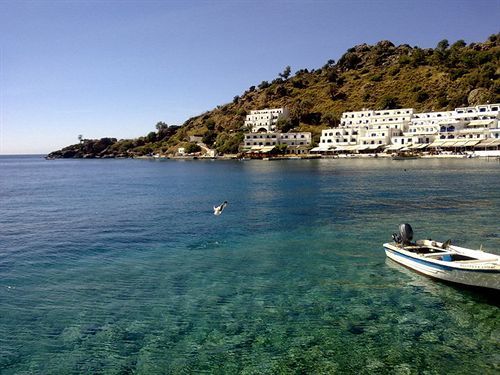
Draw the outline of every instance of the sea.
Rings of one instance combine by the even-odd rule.
[[[386,259],[383,247],[401,223],[410,223],[417,238],[430,238],[500,254],[500,162],[475,159],[335,159],[267,161],[207,160],[49,160],[33,156],[0,156],[0,374],[496,374],[500,373],[500,314],[498,294],[466,289],[429,279]],[[213,206],[227,200],[228,204],[221,216],[213,216]]]

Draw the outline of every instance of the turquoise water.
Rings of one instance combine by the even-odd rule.
[[[500,318],[497,295],[479,293],[432,281],[386,260],[382,246],[402,221],[411,223],[418,238],[452,239],[458,244],[500,254],[500,163],[477,160],[365,160],[249,161],[45,160],[38,157],[0,157],[0,374],[200,374],[334,374],[492,374],[500,372]],[[230,203],[220,217],[212,215],[212,206],[226,200]]]

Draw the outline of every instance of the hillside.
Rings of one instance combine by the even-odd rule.
[[[271,82],[264,81],[251,87],[228,103],[188,120],[179,128],[168,128],[162,123],[157,124],[157,131],[135,140],[116,140],[107,138],[110,143],[98,153],[86,153],[91,156],[122,156],[141,155],[153,152],[164,153],[174,153],[178,146],[189,146],[189,135],[203,136],[204,143],[215,148],[221,153],[236,153],[243,138],[243,123],[246,115],[250,110],[285,106],[290,109],[291,117],[289,121],[280,124],[282,131],[295,130],[311,131],[318,141],[321,129],[337,126],[342,112],[365,108],[378,109],[388,109],[404,107],[412,107],[419,111],[451,110],[457,107],[492,102],[500,102],[500,34],[493,34],[485,42],[467,44],[460,40],[450,45],[445,39],[432,49],[423,49],[406,45],[395,46],[390,41],[382,41],[372,46],[364,44],[349,49],[337,62],[330,60],[322,67],[312,70],[302,69],[292,75],[289,66]],[[68,157],[82,157],[85,153],[79,149],[85,144],[89,145],[97,141],[85,141],[48,155],[54,157],[63,157],[65,150]]]

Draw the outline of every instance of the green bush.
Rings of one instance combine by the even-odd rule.
[[[189,154],[194,153],[200,152],[202,148],[195,143],[191,142],[185,148],[185,153]]]

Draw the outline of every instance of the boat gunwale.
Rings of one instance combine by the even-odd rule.
[[[493,261],[490,259],[475,259],[473,264],[469,261],[446,261],[430,258],[432,257],[425,257],[425,255],[412,252],[396,246],[392,243],[384,243],[383,245],[385,249],[405,257],[410,258],[419,263],[426,263],[430,266],[437,267],[447,271],[456,270],[456,271],[477,272],[496,273],[500,273],[500,256],[496,256],[495,254],[481,252],[486,255],[491,255],[497,258]],[[443,251],[444,249],[433,247],[434,249],[441,250],[441,253],[435,253],[435,255],[443,255],[450,252]],[[457,251],[455,251],[450,254],[468,255]],[[417,247],[431,247],[423,245]],[[463,248],[466,250],[472,250]]]

